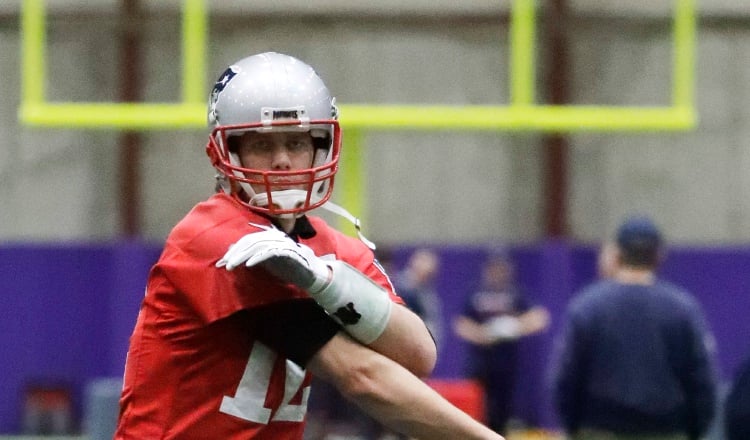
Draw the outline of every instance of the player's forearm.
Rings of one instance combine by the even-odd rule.
[[[503,440],[502,436],[494,432],[454,406],[423,382],[406,371],[393,365],[389,367],[379,368],[377,374],[391,376],[387,379],[373,378],[372,389],[360,390],[352,396],[352,400],[364,410],[390,428],[417,439],[442,440],[451,440],[460,439]]]
[[[307,366],[314,374],[331,383],[347,398],[375,419],[394,430],[418,439],[439,440],[471,439],[494,440],[503,440],[502,436],[498,435],[451,404],[425,383],[396,362],[339,334],[317,353]]]
[[[398,363],[418,377],[427,377],[432,373],[437,359],[437,353],[435,343],[421,318],[405,307],[394,305],[388,324],[380,337],[371,343],[369,347]]]
[[[355,339],[399,363],[417,376],[424,377],[431,373],[436,361],[436,350],[434,342],[421,318],[406,308],[393,303],[386,291],[352,266],[340,261],[327,263],[332,268],[324,288],[316,292],[308,290],[313,298],[335,319],[342,324],[344,330]]]

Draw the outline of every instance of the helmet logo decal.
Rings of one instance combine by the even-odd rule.
[[[273,113],[273,118],[274,120],[283,119],[300,119],[298,115],[299,111],[295,109],[296,110],[274,110]]]
[[[309,122],[309,118],[306,110],[304,106],[298,106],[296,107],[277,108],[263,107],[261,109],[261,121],[265,126],[270,125],[275,121],[282,121],[286,120],[295,121],[299,121],[303,126]]]
[[[238,72],[234,66],[229,66],[222,74],[215,84],[210,95],[209,102],[209,122],[213,124],[217,122],[216,106],[219,96],[229,82]]]

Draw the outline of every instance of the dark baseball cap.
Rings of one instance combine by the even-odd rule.
[[[629,217],[622,223],[618,229],[616,238],[618,246],[625,251],[646,252],[652,252],[658,250],[662,244],[662,236],[660,231],[652,219],[647,216],[638,215]]]

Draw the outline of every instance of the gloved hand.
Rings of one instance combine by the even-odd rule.
[[[222,258],[216,263],[216,267],[224,267],[230,271],[243,264],[247,267],[252,267],[260,265],[281,280],[292,283],[312,294],[316,294],[328,285],[330,277],[330,269],[308,246],[294,242],[288,235],[277,229],[263,227],[264,231],[248,234],[232,245]]]
[[[229,248],[225,255],[216,263],[216,267],[224,267],[229,271],[243,264],[247,267],[261,266],[283,281],[290,282],[307,291],[317,303],[353,337],[364,344],[370,344],[381,335],[387,326],[389,321],[393,303],[386,290],[356,269],[343,261],[334,260],[327,264],[308,247],[297,243],[280,230],[260,225],[255,225],[264,231],[249,234],[243,237]]]

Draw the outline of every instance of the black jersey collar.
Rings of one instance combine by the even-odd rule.
[[[296,219],[293,229],[287,234],[295,241],[299,241],[299,239],[309,239],[315,236],[317,233],[307,217],[304,215]],[[270,217],[263,214],[265,216],[279,229],[283,231],[276,219]]]

